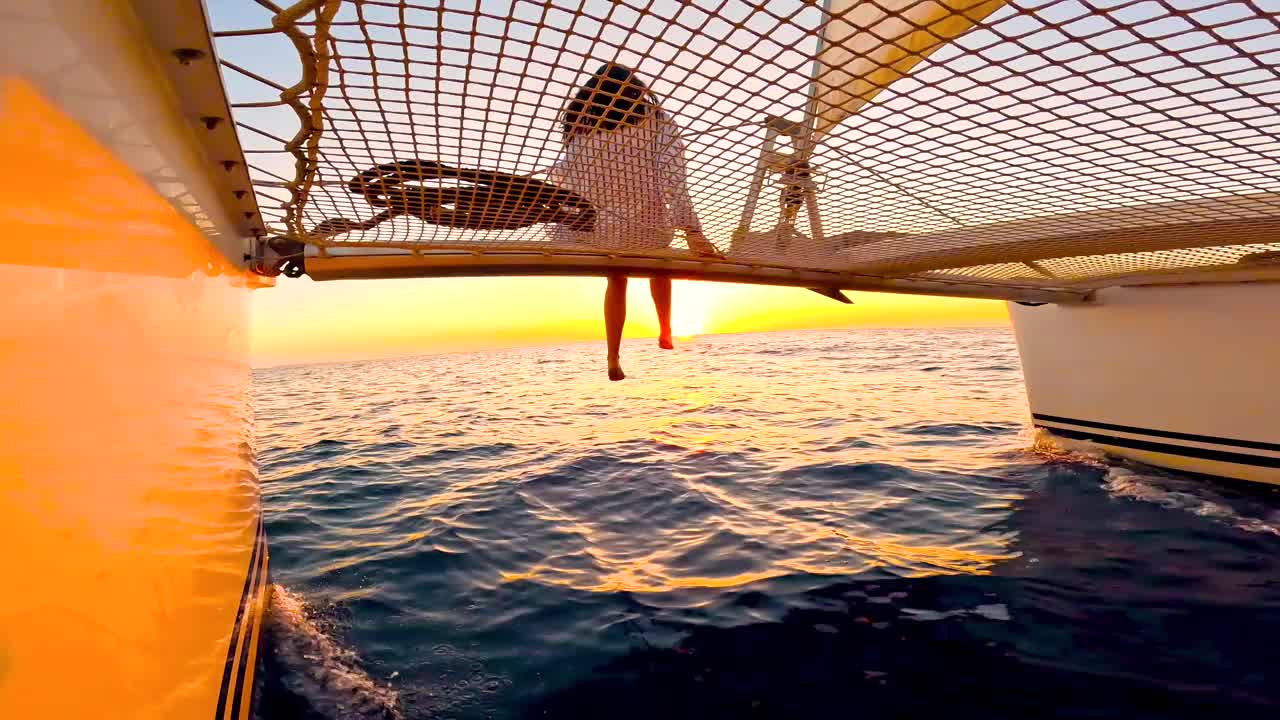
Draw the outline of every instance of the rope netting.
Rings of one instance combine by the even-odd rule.
[[[569,248],[576,252],[706,256],[717,250],[732,261],[898,277],[958,277],[1009,285],[1068,284],[1112,275],[1236,265],[1280,250],[1280,0],[836,0],[823,4],[790,0],[467,2],[412,0],[311,0],[283,9],[265,0],[226,0],[213,8],[217,45],[268,232],[322,247],[325,253]]]

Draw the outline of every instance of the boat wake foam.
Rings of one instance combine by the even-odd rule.
[[[263,648],[263,672],[259,673],[257,717],[262,719],[287,716],[312,719],[403,720],[399,695],[394,689],[377,683],[360,667],[359,659],[354,652],[342,646],[323,629],[300,596],[277,584],[273,586]]]
[[[1120,465],[1099,446],[1088,441],[1066,440],[1041,429],[1036,430],[1033,449],[1043,458],[1052,462],[1082,463],[1105,470],[1104,487],[1111,496],[1150,503],[1204,517],[1246,532],[1280,535],[1280,512],[1272,511],[1261,518],[1233,508],[1228,499],[1215,491],[1213,486],[1202,480],[1179,477],[1160,470],[1139,465]]]
[[[1043,459],[1050,462],[1078,463],[1102,468],[1111,467],[1110,458],[1102,447],[1090,441],[1069,439],[1054,435],[1046,429],[1038,427],[1034,429],[1031,449]]]
[[[1108,469],[1104,485],[1112,496],[1154,503],[1170,509],[1180,510],[1211,519],[1247,532],[1272,534],[1280,536],[1280,518],[1259,518],[1237,512],[1205,486],[1190,489],[1178,488],[1175,479],[1139,473],[1125,468],[1113,467]]]

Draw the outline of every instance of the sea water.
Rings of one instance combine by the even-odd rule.
[[[601,343],[258,370],[254,377],[258,452],[275,590],[259,677],[259,718],[639,718],[978,717],[1280,717],[1280,491],[1187,476],[1056,449],[1031,429],[1016,348],[1007,328],[821,331],[696,337],[666,353],[649,340],[625,343],[626,382],[608,382]]]

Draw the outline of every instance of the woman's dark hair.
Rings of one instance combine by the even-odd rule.
[[[564,112],[562,121],[563,131],[567,136],[576,130],[592,133],[596,130],[614,131],[621,125],[638,125],[652,113],[658,113],[656,101],[643,81],[630,69],[620,65],[609,63],[600,67],[596,72],[578,91]]]

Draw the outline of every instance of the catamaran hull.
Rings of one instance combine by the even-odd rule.
[[[268,556],[253,452],[247,355],[249,299],[259,280],[243,272],[247,212],[234,206],[240,165],[226,171],[213,160],[243,161],[200,144],[207,138],[235,141],[226,124],[209,131],[203,116],[227,115],[224,99],[185,98],[172,78],[204,76],[201,87],[219,87],[199,3],[50,0],[6,0],[0,11],[0,283],[6,295],[0,314],[0,540],[8,549],[5,592],[0,593],[0,718],[203,718],[245,720],[251,716],[257,651],[268,599]]]
[[[1280,408],[1275,384],[1280,358],[1280,282],[1114,287],[1099,291],[1094,302],[1080,305],[1009,306],[1020,352],[1033,423],[1069,446],[1084,442],[1113,455],[1176,470],[1280,485]]]

